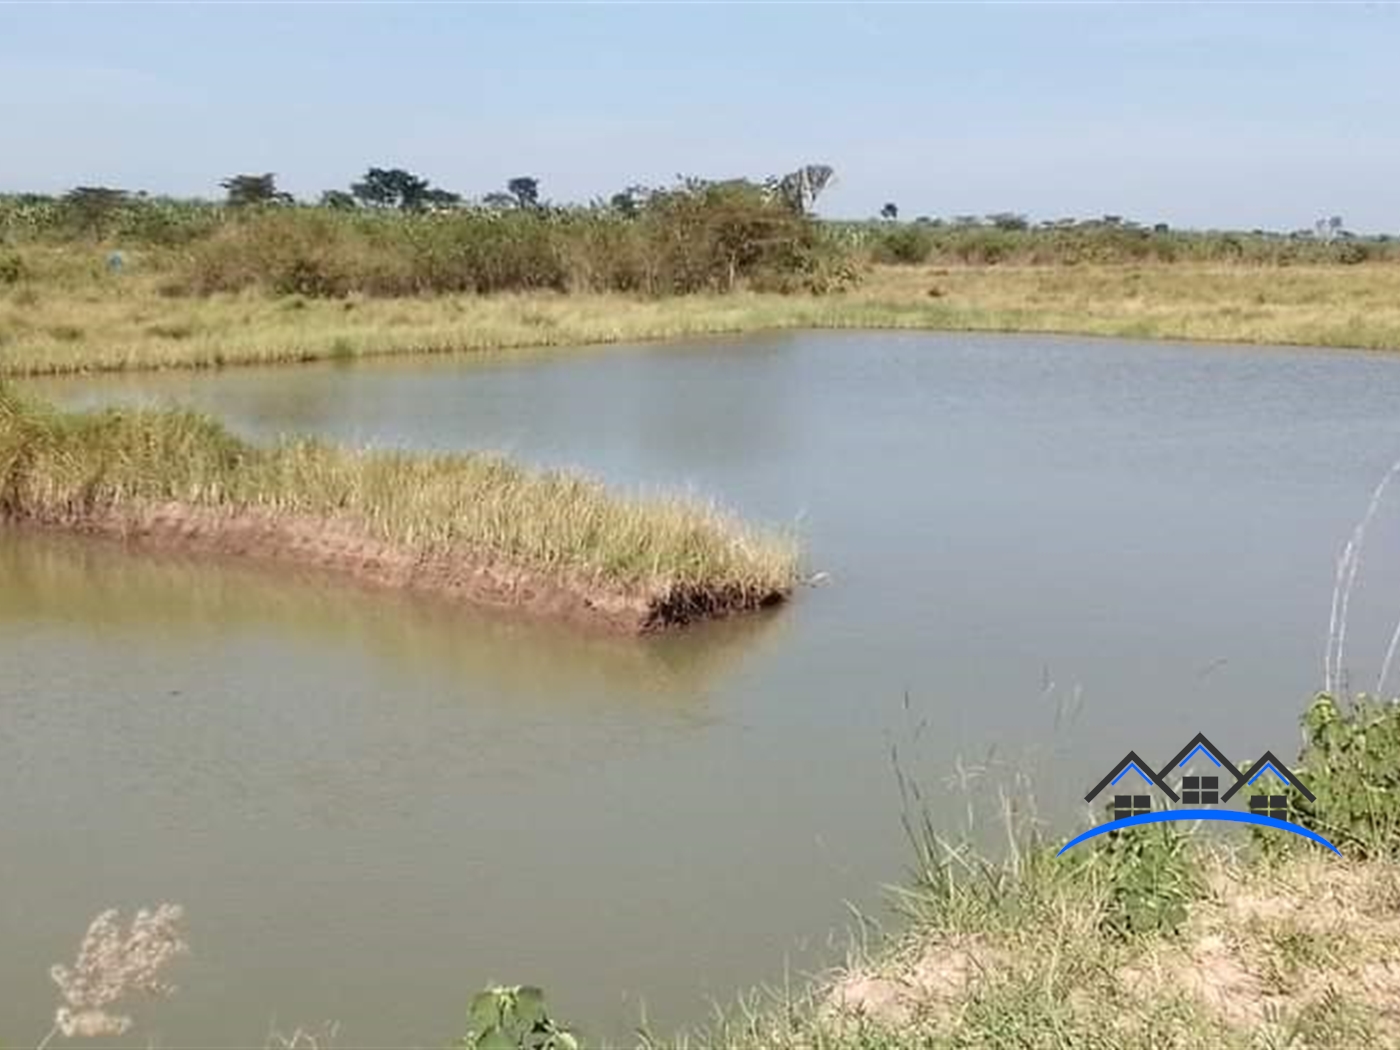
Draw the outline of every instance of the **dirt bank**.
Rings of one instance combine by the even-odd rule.
[[[411,590],[532,617],[566,622],[613,633],[642,635],[775,605],[787,598],[786,591],[751,592],[736,586],[713,588],[674,585],[657,591],[629,590],[569,572],[547,573],[511,565],[500,559],[457,551],[449,555],[418,555],[368,537],[342,522],[280,515],[264,510],[214,510],[173,503],[137,509],[1,514],[4,525],[68,531],[112,540],[141,549],[191,552],[209,556],[241,558],[266,564],[288,564],[334,573],[368,586]]]

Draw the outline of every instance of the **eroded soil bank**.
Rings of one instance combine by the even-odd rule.
[[[434,555],[413,553],[363,535],[346,523],[305,517],[285,517],[263,510],[211,510],[172,502],[146,508],[18,513],[0,507],[0,519],[6,526],[64,531],[115,541],[141,550],[183,552],[216,557],[245,559],[267,565],[290,565],[338,575],[369,587],[408,590],[529,617],[558,621],[612,633],[641,635],[770,607],[786,600],[791,592],[777,589],[761,593],[733,585],[710,589],[692,585],[645,590],[624,588],[575,573],[551,573],[512,565],[498,558],[462,554]]]

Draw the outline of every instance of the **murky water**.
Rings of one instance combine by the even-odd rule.
[[[1129,747],[1165,759],[1198,729],[1240,757],[1295,748],[1297,712],[1320,678],[1335,555],[1400,446],[1400,360],[1379,355],[1022,337],[831,333],[651,346],[32,384],[67,405],[122,399],[198,405],[257,437],[298,430],[356,443],[433,449],[495,447],[536,462],[581,466],[626,487],[693,485],[752,517],[800,525],[814,567],[832,578],[774,615],[643,642],[593,638],[294,573],[141,555],[71,539],[0,533],[0,1038],[21,1046],[45,1032],[54,1000],[46,966],[71,956],[88,918],[102,907],[173,899],[187,905],[196,954],[180,966],[181,992],[150,1017],[163,1045],[262,1045],[269,1027],[340,1021],[340,1045],[438,1045],[460,1031],[468,993],[489,980],[536,982],[595,1038],[624,1035],[644,1007],[662,1032],[704,1018],[709,998],[838,957],[827,938],[846,923],[845,899],[878,911],[879,884],[899,879],[906,861],[890,747],[897,744],[949,828],[965,819],[963,789],[944,785],[956,766],[1032,774],[1038,810],[1067,828],[1081,815],[1083,791]],[[1400,509],[1378,519],[1353,611],[1352,684],[1371,685],[1400,606]]]

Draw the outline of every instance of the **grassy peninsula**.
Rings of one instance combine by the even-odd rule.
[[[796,581],[797,549],[790,537],[754,529],[699,501],[678,497],[628,498],[610,493],[595,481],[559,472],[531,472],[498,456],[481,454],[423,456],[342,450],[308,439],[264,447],[242,441],[206,417],[189,412],[109,410],[88,414],[62,413],[0,385],[0,520],[117,536],[146,543],[323,566],[371,583],[429,591],[637,633],[772,604],[787,595]]]

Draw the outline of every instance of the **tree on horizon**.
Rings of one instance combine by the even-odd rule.
[[[226,191],[226,203],[230,206],[237,207],[253,205],[292,203],[291,194],[277,190],[275,173],[262,174],[240,174],[228,177],[220,182],[220,186]]]

